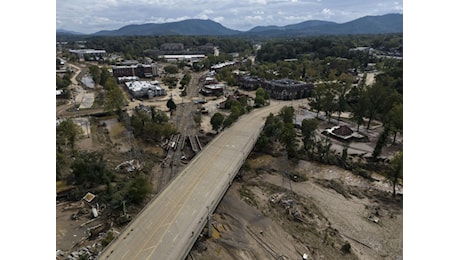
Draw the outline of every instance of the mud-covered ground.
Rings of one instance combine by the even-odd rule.
[[[396,198],[392,198],[390,185],[380,176],[375,173],[372,177],[377,180],[372,182],[335,166],[327,166],[305,161],[287,164],[285,159],[273,157],[269,155],[252,155],[249,160],[250,170],[243,172],[241,180],[235,180],[213,215],[211,238],[207,238],[208,232],[206,227],[203,233],[203,238],[198,241],[189,255],[189,259],[301,259],[304,254],[308,255],[308,259],[403,259],[403,199],[401,186]]]

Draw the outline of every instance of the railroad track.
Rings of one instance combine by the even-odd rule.
[[[247,226],[245,226],[245,228],[250,236],[253,237],[256,242],[260,245],[275,259],[288,259],[284,256],[279,254],[274,250],[272,248],[269,244],[268,244],[253,231]]]

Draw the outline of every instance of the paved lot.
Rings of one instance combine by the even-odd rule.
[[[94,98],[95,100],[94,93],[79,93],[77,96],[77,103],[79,99],[80,100],[81,100],[79,107],[81,109],[91,108],[93,106]]]

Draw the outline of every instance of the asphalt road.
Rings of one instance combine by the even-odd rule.
[[[271,113],[275,114],[285,105],[294,105],[291,101],[285,102],[273,101],[270,106],[255,110],[243,116],[231,127],[226,129],[213,139],[163,191],[144,208],[141,212],[125,229],[102,253],[98,259],[184,259],[207,221],[208,214],[214,211],[241,166],[252,149],[265,122],[265,117]],[[293,102],[300,105],[302,100]]]

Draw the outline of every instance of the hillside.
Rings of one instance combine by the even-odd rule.
[[[258,26],[244,32],[230,29],[218,23],[211,20],[192,19],[175,22],[158,24],[154,23],[132,25],[128,25],[115,30],[106,30],[97,32],[87,36],[163,36],[167,35],[204,36],[226,36],[249,37],[282,37],[299,36],[322,35],[366,34],[399,33],[403,31],[403,14],[387,14],[379,16],[367,16],[345,23],[337,23],[328,21],[312,20],[290,25],[282,26],[271,25],[269,26]],[[62,30],[57,30],[56,34],[69,33]],[[72,32],[74,35],[80,33]]]
[[[216,22],[209,20],[191,19],[177,22],[158,24],[153,23],[137,25],[129,25],[113,31],[101,31],[93,34],[97,36],[122,36],[145,35],[213,35],[218,36],[239,34],[239,31],[229,29]]]

